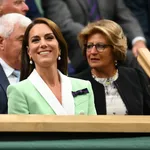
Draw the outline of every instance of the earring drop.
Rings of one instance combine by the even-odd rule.
[[[59,55],[58,60],[61,60],[61,57]]]
[[[29,63],[32,65],[33,63],[31,59]]]
[[[117,59],[115,62],[115,63],[116,68],[118,64],[117,63]]]

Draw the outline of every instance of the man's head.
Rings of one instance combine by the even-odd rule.
[[[25,31],[27,26],[31,23],[31,20],[23,15],[16,13],[9,13],[11,14],[2,15],[4,16],[0,17],[0,57],[10,66],[15,69],[20,69],[21,53],[22,46],[22,42],[24,34]]]
[[[26,13],[29,9],[27,5],[25,4],[25,0],[0,0],[0,15],[3,15],[9,13],[19,13],[25,15]]]

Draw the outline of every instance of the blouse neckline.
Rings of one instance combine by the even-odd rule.
[[[119,76],[118,71],[118,69],[115,74],[113,74],[115,75],[109,78],[102,78],[95,76],[97,75],[92,74],[92,77],[98,82],[104,85],[105,86],[107,86],[111,84],[118,79]]]

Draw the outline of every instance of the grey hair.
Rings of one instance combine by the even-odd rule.
[[[26,27],[32,22],[31,19],[30,19],[27,17],[21,14],[17,13],[9,13],[11,14],[6,14],[0,17],[0,35],[5,38],[9,37],[13,31],[14,30],[14,26],[17,24],[21,27]]]

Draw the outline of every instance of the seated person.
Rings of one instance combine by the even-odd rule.
[[[0,114],[4,114],[7,113],[7,96],[6,91],[9,84],[14,84],[18,82],[20,77],[19,75],[19,71],[21,66],[21,60],[20,62],[21,56],[22,40],[26,29],[27,27],[31,22],[31,20],[23,15],[18,13],[8,13],[10,14],[6,14],[0,17]]]
[[[85,71],[75,76],[76,77],[90,81],[92,85],[94,93],[96,110],[97,110],[97,114],[118,115],[137,115],[150,114],[150,98],[143,73],[139,70],[132,68],[123,67],[119,66],[119,62],[124,61],[126,57],[127,45],[127,41],[122,29],[118,24],[112,21],[104,19],[90,24],[85,27],[80,33],[78,38],[81,47],[90,67],[91,68]]]
[[[82,114],[89,115],[95,115],[96,113],[92,88],[90,82],[78,79],[67,77],[67,47],[66,43],[58,26],[53,22],[45,18],[37,18],[30,24],[26,30],[25,35],[23,40],[21,66],[21,82],[14,85],[9,86],[7,90],[8,100],[8,114],[43,114],[66,115],[78,115]]]
[[[128,39],[130,47],[132,51],[128,50],[127,59],[124,64],[125,65],[129,67],[138,67],[133,55],[137,56],[137,49],[146,47],[144,40],[144,35],[140,26],[138,22],[133,16],[130,11],[125,5],[123,1],[124,0],[41,0],[45,17],[50,19],[57,23],[61,30],[68,44],[69,50],[68,49],[69,58],[73,67],[75,71],[72,73],[76,74],[79,73],[88,67],[87,63],[82,55],[82,53],[77,40],[77,36],[80,31],[90,22],[92,22],[101,19],[107,19],[115,21],[122,27]]]

